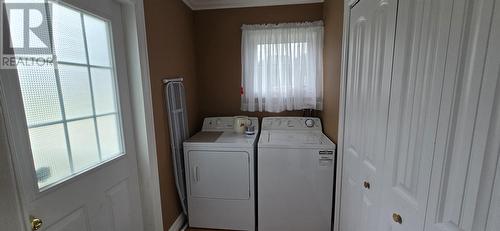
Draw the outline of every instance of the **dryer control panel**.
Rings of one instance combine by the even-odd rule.
[[[202,131],[229,131],[233,130],[234,122],[234,117],[208,117],[204,119]],[[255,131],[258,131],[258,119],[255,117],[248,117],[248,124],[249,126],[253,126],[255,127]]]
[[[320,118],[314,117],[264,117],[262,123],[262,130],[313,130],[322,131],[322,127]]]

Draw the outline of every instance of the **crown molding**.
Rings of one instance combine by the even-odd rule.
[[[221,9],[230,8],[235,8],[254,7],[265,6],[288,5],[300,4],[321,3],[325,0],[183,0],[184,3],[193,10]]]

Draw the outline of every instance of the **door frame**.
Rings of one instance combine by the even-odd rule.
[[[114,0],[122,6],[122,15],[126,56],[128,76],[133,122],[133,126],[135,133],[135,142],[137,154],[137,164],[144,230],[163,231],[163,225],[156,145],[156,138],[154,128],[153,106],[152,99],[145,22],[144,7],[143,0]],[[0,221],[7,230],[26,230],[24,213],[21,201],[22,196],[20,192],[14,167],[12,157],[16,154],[12,152],[13,138],[7,125],[13,118],[9,118],[6,112],[4,97],[0,97],[0,199]],[[0,73],[0,78],[7,72],[12,70],[3,69]],[[0,84],[0,96],[4,93]]]
[[[343,17],[343,29],[342,42],[341,65],[340,90],[339,105],[339,119],[338,130],[337,153],[335,187],[334,209],[333,222],[333,231],[340,231],[340,216],[342,192],[342,180],[344,145],[344,136],[345,114],[346,99],[347,79],[349,44],[349,35],[350,27],[349,29],[350,22],[351,8],[361,0],[344,0]]]

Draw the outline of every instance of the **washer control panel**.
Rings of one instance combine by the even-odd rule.
[[[315,123],[315,121],[313,119],[309,118],[310,119],[306,119],[305,122],[306,127],[310,128],[314,127]]]
[[[317,130],[321,131],[322,129],[321,122],[319,118],[315,117],[265,117],[262,121],[262,130]]]

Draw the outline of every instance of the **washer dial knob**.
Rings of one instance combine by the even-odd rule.
[[[305,121],[305,125],[310,128],[313,127],[314,127],[315,123],[313,119],[306,119]]]

